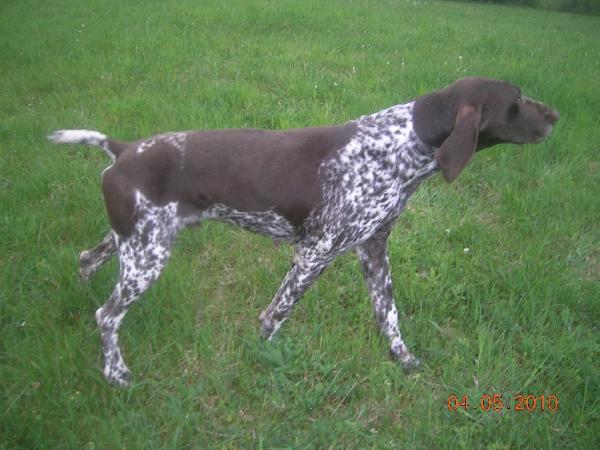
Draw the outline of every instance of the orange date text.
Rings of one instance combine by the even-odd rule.
[[[466,395],[459,396],[455,394],[448,395],[447,406],[449,411],[480,409],[485,412],[492,411],[498,413],[505,410],[523,411],[528,412],[542,411],[557,412],[559,405],[559,400],[557,396],[553,394],[548,395],[518,394],[514,396],[505,397],[501,394],[488,394],[484,393],[475,402]]]

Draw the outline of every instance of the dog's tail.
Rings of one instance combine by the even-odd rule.
[[[84,144],[98,147],[102,149],[115,161],[118,157],[125,149],[128,144],[110,139],[105,135],[97,131],[78,129],[73,130],[58,130],[48,136],[48,139],[52,142],[59,144]]]

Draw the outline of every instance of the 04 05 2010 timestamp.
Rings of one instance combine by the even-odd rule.
[[[509,410],[531,412],[542,411],[557,412],[559,405],[559,400],[557,396],[553,394],[548,395],[518,394],[504,399],[502,394],[487,394],[485,393],[480,396],[478,403],[473,403],[466,394],[460,397],[455,394],[450,394],[448,397],[447,406],[449,411],[480,409],[485,412],[491,411],[496,412],[500,412],[504,410]]]

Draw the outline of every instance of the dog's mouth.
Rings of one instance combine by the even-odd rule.
[[[550,124],[545,126],[543,130],[540,132],[536,133],[536,138],[534,142],[537,143],[541,143],[552,133],[554,126]]]

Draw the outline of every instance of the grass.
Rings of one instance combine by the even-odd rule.
[[[597,448],[600,444],[600,226],[600,78],[600,18],[500,6],[412,1],[215,1],[3,1],[0,29],[0,154],[0,448],[148,449],[159,448]],[[162,131],[225,127],[287,128],[343,122],[439,88],[465,75],[480,75],[515,81],[529,95],[554,105],[563,115],[551,139],[540,146],[503,146],[482,152],[452,186],[435,177],[420,188],[392,235],[390,254],[403,334],[412,350],[426,361],[422,372],[407,377],[387,357],[387,344],[377,332],[359,266],[353,254],[337,260],[307,294],[274,342],[264,345],[257,337],[259,312],[269,303],[288,267],[292,249],[273,246],[270,240],[216,223],[183,233],[163,277],[127,315],[121,335],[125,356],[136,378],[131,389],[113,389],[102,380],[100,342],[92,314],[111,292],[118,266],[112,261],[88,286],[78,283],[77,252],[95,245],[108,229],[98,179],[108,161],[101,151],[49,146],[43,136],[57,128],[88,127],[127,140]],[[508,401],[518,393],[559,396],[559,411],[448,411],[449,394],[466,395],[474,406],[483,394],[500,394]]]

